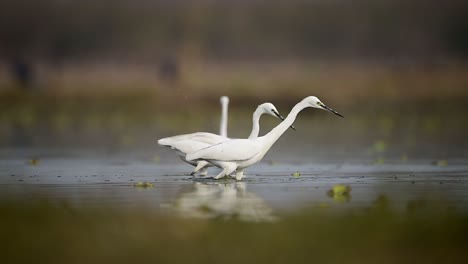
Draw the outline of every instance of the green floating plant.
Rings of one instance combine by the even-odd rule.
[[[448,166],[448,161],[446,160],[436,160],[431,163],[431,164],[436,166],[443,167]]]
[[[351,189],[351,187],[346,185],[340,184],[336,184],[338,185],[334,185],[327,193],[328,196],[332,198],[336,202],[341,203],[350,201],[351,197],[350,195]]]
[[[291,175],[296,178],[299,178],[301,175],[302,174],[298,171],[295,172],[291,174]]]
[[[134,187],[139,188],[154,188],[154,185],[152,183],[148,182],[138,182],[134,184]]]

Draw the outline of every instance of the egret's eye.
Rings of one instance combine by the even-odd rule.
[[[321,102],[317,102],[316,104],[320,106],[321,106]]]

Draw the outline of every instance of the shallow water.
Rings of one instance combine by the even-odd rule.
[[[193,167],[180,163],[159,163],[134,159],[112,158],[88,158],[78,157],[58,158],[52,157],[39,160],[35,163],[23,158],[6,159],[0,160],[0,200],[19,200],[26,203],[44,197],[58,203],[67,203],[79,207],[96,207],[103,206],[115,208],[147,207],[159,212],[165,212],[185,217],[197,217],[204,218],[221,217],[226,218],[237,217],[247,220],[261,221],[274,219],[285,212],[297,211],[307,207],[323,208],[323,210],[346,210],[346,208],[368,208],[377,203],[384,201],[397,211],[417,209],[435,211],[450,208],[468,212],[468,164],[464,159],[450,160],[447,165],[439,166],[432,165],[430,160],[418,160],[410,163],[398,161],[379,165],[371,165],[365,162],[354,161],[350,163],[323,162],[317,163],[290,164],[265,162],[255,165],[248,170],[246,178],[238,182],[232,179],[213,180],[208,178],[194,177],[187,175]],[[339,196],[329,195],[329,191],[335,184],[345,184],[352,188],[350,195]],[[135,186],[140,182],[149,182],[153,185],[145,188]],[[218,170],[212,167],[209,174],[214,175]],[[300,176],[291,176],[295,171],[300,172]]]

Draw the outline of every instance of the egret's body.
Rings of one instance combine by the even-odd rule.
[[[211,133],[205,132],[197,132],[194,133],[169,137],[158,140],[158,144],[169,147],[176,150],[177,155],[184,161],[196,167],[192,173],[193,174],[203,169],[202,174],[206,176],[206,167],[211,165],[206,161],[201,159],[194,161],[187,160],[186,157],[187,153],[192,153],[205,148],[222,143],[229,140],[229,138]],[[257,138],[259,133],[259,123],[260,117],[264,114],[269,114],[278,118],[284,119],[278,112],[275,106],[270,103],[265,103],[258,106],[252,117],[253,126],[249,138]],[[223,125],[221,125],[222,129]]]
[[[293,108],[284,121],[283,121],[264,136],[255,138],[243,139],[236,139],[228,140],[223,142],[186,155],[187,161],[205,160],[223,169],[214,179],[218,179],[230,174],[236,170],[236,180],[242,179],[244,169],[260,161],[272,146],[281,136],[294,122],[299,112],[306,108],[311,107],[327,110],[340,116],[340,114],[323,104],[317,97],[309,96],[304,99],[293,107]]]

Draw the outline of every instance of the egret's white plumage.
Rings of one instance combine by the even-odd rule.
[[[306,108],[311,107],[326,110],[342,117],[341,115],[321,102],[316,96],[309,96],[304,99],[293,107],[293,108],[284,121],[282,122],[265,135],[261,137],[245,139],[236,139],[228,140],[223,142],[186,155],[186,160],[191,161],[202,160],[207,161],[223,169],[215,178],[218,179],[230,174],[236,170],[236,180],[242,179],[244,169],[260,161],[272,146],[279,138],[294,122],[299,112]]]
[[[224,137],[228,137],[227,132],[228,121],[227,123],[228,116],[228,112],[229,98],[226,96],[222,96],[220,99],[220,100],[222,107],[221,119],[220,126],[220,135]]]
[[[158,144],[169,147],[175,150],[178,156],[184,161],[196,167],[192,173],[196,173],[203,168],[202,174],[206,174],[206,167],[209,163],[203,160],[189,161],[186,158],[186,154],[195,152],[201,149],[209,147],[229,140],[229,138],[206,132],[197,132],[195,133],[187,134],[164,138],[158,140]],[[269,114],[278,118],[284,119],[278,112],[275,106],[270,103],[265,103],[260,105],[259,105],[253,114],[252,119],[253,126],[249,138],[254,138],[258,137],[259,131],[259,119],[264,114]]]

